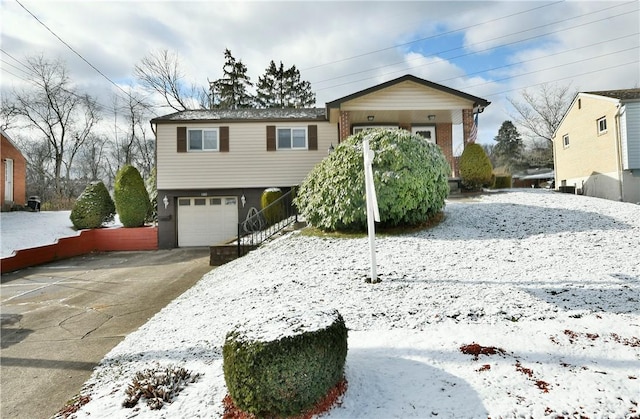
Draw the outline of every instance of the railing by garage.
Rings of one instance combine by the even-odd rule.
[[[237,250],[238,258],[252,250],[287,227],[297,222],[298,218],[297,210],[293,204],[293,200],[295,196],[295,189],[293,188],[259,212],[256,208],[251,208],[245,220],[238,223]],[[274,213],[280,215],[274,219],[269,220]]]

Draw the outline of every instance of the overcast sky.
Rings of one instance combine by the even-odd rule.
[[[225,47],[246,64],[249,75],[254,83],[272,60],[299,67],[303,79],[311,82],[319,107],[330,101],[406,74],[410,74],[492,101],[480,118],[479,142],[491,143],[503,121],[513,113],[506,97],[518,98],[523,87],[533,91],[543,82],[569,84],[579,92],[640,87],[640,2],[582,1],[489,1],[345,2],[313,1],[282,2],[154,1],[64,1],[0,0],[2,20],[0,89],[4,93],[13,86],[19,86],[27,78],[22,65],[26,57],[41,54],[49,58],[63,58],[77,87],[96,95],[101,103],[109,105],[115,87],[55,37],[54,33],[114,82],[127,87],[136,84],[132,69],[148,52],[164,49],[178,53],[187,82],[202,85],[221,76]],[[156,115],[171,113],[166,109],[157,109]]]

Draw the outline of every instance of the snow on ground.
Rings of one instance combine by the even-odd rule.
[[[640,206],[540,190],[517,190],[465,200],[447,202],[444,222],[431,229],[404,235],[377,237],[378,271],[383,281],[375,285],[363,283],[369,272],[367,239],[313,238],[294,232],[211,272],[106,355],[83,390],[92,400],[77,413],[78,418],[114,417],[125,418],[217,418],[223,415],[222,399],[227,392],[224,381],[221,349],[226,333],[247,320],[265,318],[281,307],[303,311],[339,309],[349,329],[349,350],[346,365],[347,390],[340,405],[322,416],[329,418],[457,418],[566,417],[619,418],[640,416]],[[135,373],[158,364],[181,366],[203,375],[158,412],[141,403],[135,409],[123,409],[124,391]],[[474,343],[497,348],[497,354],[474,357],[461,351],[462,346]]]
[[[38,212],[19,211],[15,212],[4,212],[0,213],[0,236],[2,243],[2,250],[1,257],[6,257],[11,256],[14,251],[24,249],[46,245],[55,243],[59,238],[75,236],[80,233],[74,229],[72,222],[69,219],[71,211],[44,211]]]
[[[56,243],[59,238],[78,236],[80,231],[75,230],[70,219],[71,211],[43,211],[39,212],[18,211],[14,212],[0,212],[0,224],[1,258],[12,256],[14,251],[47,245]],[[121,226],[117,214],[114,221],[105,223],[104,227],[116,227]]]

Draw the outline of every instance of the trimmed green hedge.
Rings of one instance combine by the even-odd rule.
[[[511,188],[512,186],[512,176],[510,175],[496,175],[495,178],[493,186],[494,189],[504,189]]]
[[[466,146],[459,160],[461,182],[464,187],[469,190],[478,190],[484,187],[490,186],[492,181],[492,172],[493,168],[489,158],[480,144],[474,143]]]
[[[134,167],[130,165],[125,165],[116,173],[114,196],[115,200],[115,204],[119,218],[124,227],[139,227],[144,225],[145,221],[152,212],[149,196],[139,171]]]
[[[365,199],[364,168],[362,146],[363,139],[368,136],[370,140],[370,147],[375,153],[373,164],[373,174],[381,220],[380,225],[384,227],[409,226],[418,225],[425,222],[442,210],[449,192],[448,177],[452,172],[440,147],[427,141],[423,138],[401,129],[375,129],[364,131],[349,137],[337,146],[334,151],[311,171],[298,190],[295,203],[308,223],[323,230],[364,231],[367,225]]]
[[[70,215],[70,219],[76,229],[87,229],[100,228],[104,222],[112,221],[116,212],[114,203],[107,189],[102,181],[97,181],[89,184],[78,198],[74,205]]]
[[[264,190],[261,196],[261,208],[263,211],[267,225],[272,225],[280,221],[284,218],[284,204],[281,200],[280,205],[276,204],[268,209],[268,206],[283,196],[282,191],[278,188],[270,188],[265,190]]]
[[[347,330],[343,318],[336,310],[328,314],[333,318],[333,322],[325,328],[290,335],[271,341],[264,341],[250,337],[251,334],[237,329],[227,334],[223,349],[223,369],[229,393],[235,405],[244,411],[263,417],[277,417],[298,415],[311,407],[319,401],[343,378],[347,349]],[[292,330],[297,331],[300,325],[294,326]]]

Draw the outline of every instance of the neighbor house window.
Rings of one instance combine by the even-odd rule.
[[[563,144],[564,148],[567,148],[569,145],[569,136],[570,135],[567,134],[563,135]]]
[[[598,130],[598,134],[603,134],[607,132],[607,122],[606,117],[603,117],[597,120]]]
[[[277,127],[277,149],[307,149],[307,131],[306,127],[296,128],[283,128]]]
[[[208,129],[188,129],[187,135],[188,145],[188,151],[219,151],[218,130],[217,128],[212,128]]]

